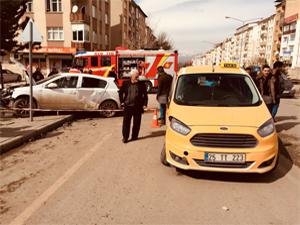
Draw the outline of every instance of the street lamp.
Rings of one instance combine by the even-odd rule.
[[[242,23],[242,27],[243,26],[247,23],[251,21],[260,20],[264,18],[256,18],[244,20],[238,18],[227,16],[225,16],[225,19],[231,19],[239,22]],[[243,35],[241,35],[241,39],[240,50],[239,63],[241,66],[242,62],[242,55],[243,39]]]

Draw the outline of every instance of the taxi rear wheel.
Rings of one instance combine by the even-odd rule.
[[[166,153],[165,144],[162,149],[160,157],[161,163],[165,166],[170,166],[170,165],[167,161],[166,157]]]

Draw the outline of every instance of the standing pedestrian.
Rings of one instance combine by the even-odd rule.
[[[35,71],[32,75],[33,78],[35,82],[37,82],[45,78],[44,77],[44,76],[41,72],[39,67],[37,67]]]
[[[281,79],[280,81],[281,74],[283,71],[284,64],[282,62],[278,61],[276,61],[273,66],[272,76],[271,77],[269,81],[270,91],[270,92],[272,99],[272,116],[274,120],[279,108],[281,93]]]
[[[112,67],[108,74],[108,77],[114,78],[115,83],[118,85],[117,75],[115,69],[115,67]]]
[[[58,72],[56,68],[57,67],[53,67],[51,71],[48,75],[49,76],[47,77],[52,76],[56,74],[58,74]]]
[[[262,71],[260,75],[259,76],[258,82],[258,86],[260,93],[262,96],[264,101],[268,108],[270,113],[272,113],[272,98],[270,94],[270,89],[269,82],[271,75],[271,71],[270,66],[266,65],[265,64],[262,68]]]
[[[123,143],[127,143],[129,138],[130,132],[131,120],[133,117],[133,125],[131,139],[133,141],[138,139],[139,132],[141,123],[142,114],[147,106],[148,102],[148,97],[145,82],[139,80],[139,72],[136,70],[132,70],[130,73],[131,76],[130,79],[125,81],[120,89],[119,93],[121,105],[124,109],[123,126],[122,130],[123,138]]]
[[[165,72],[163,67],[161,66],[160,65],[157,69],[158,75],[158,84],[157,101],[159,102],[160,106],[160,116],[159,121],[161,125],[164,125],[166,121],[166,108],[170,91],[173,79],[173,77]]]

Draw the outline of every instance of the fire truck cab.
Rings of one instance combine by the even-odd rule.
[[[73,63],[74,68],[70,70],[70,73],[79,72],[88,73],[100,76],[109,77],[112,71],[116,74],[117,78],[118,85],[121,86],[124,79],[129,79],[129,74],[132,69],[138,69],[146,81],[148,91],[157,88],[158,84],[157,79],[157,67],[162,65],[167,73],[175,77],[178,71],[178,55],[177,51],[151,50],[116,50],[114,51],[101,51],[83,52],[79,52],[75,55],[74,64]]]

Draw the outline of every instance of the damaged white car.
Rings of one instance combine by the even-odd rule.
[[[108,110],[101,112],[101,115],[105,117],[111,117],[115,115],[116,111],[109,111],[120,109],[120,104],[117,85],[115,83],[113,78],[107,78],[95,76],[96,75],[80,74],[64,73],[49,77],[34,84],[33,89],[33,108],[39,109],[68,110]],[[29,108],[29,100],[30,90],[28,86],[24,87],[16,88],[12,94],[13,102],[13,108],[15,108],[15,113],[19,116],[24,116],[28,114],[28,111],[22,110],[17,110],[16,108]]]

